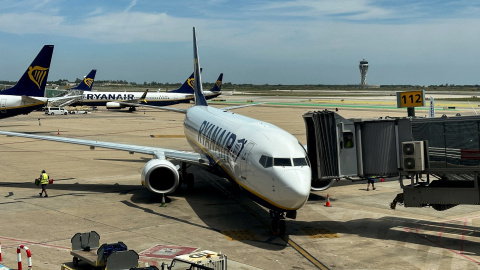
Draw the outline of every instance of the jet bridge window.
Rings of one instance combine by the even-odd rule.
[[[271,157],[266,156],[262,155],[259,161],[259,162],[262,166],[266,168],[271,167],[272,167],[273,162],[273,158]]]
[[[344,132],[343,135],[344,148],[349,149],[347,148],[352,148],[354,147],[353,140],[353,133],[351,132]]]

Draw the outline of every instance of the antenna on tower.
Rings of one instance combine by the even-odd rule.
[[[366,77],[368,70],[369,64],[367,63],[369,62],[364,59],[361,62],[360,60],[359,68],[361,76],[361,83],[360,83],[362,86],[367,85],[366,81]]]

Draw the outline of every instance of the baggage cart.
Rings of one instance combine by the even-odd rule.
[[[77,266],[81,260],[82,261],[96,268],[105,267],[109,270],[128,270],[133,267],[137,267],[139,256],[134,250],[127,250],[126,246],[122,241],[114,244],[104,244],[100,245],[100,237],[98,233],[94,231],[86,233],[78,233],[73,236],[71,240],[72,245],[70,253],[73,257],[73,266]]]

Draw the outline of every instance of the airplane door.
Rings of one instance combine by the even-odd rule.
[[[1,101],[0,99],[0,112],[2,113],[6,113],[6,107],[7,109],[6,104],[6,99],[2,99]]]
[[[239,160],[241,173],[241,178],[246,179],[249,173],[248,172],[248,158],[251,151],[255,144],[254,142],[247,142],[247,144],[242,152],[240,156],[240,162]]]

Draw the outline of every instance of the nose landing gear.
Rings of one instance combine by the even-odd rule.
[[[271,224],[271,230],[273,234],[277,235],[281,235],[281,236],[285,235],[286,231],[285,214],[284,212],[279,212],[274,210],[270,210],[270,215],[272,219]]]

